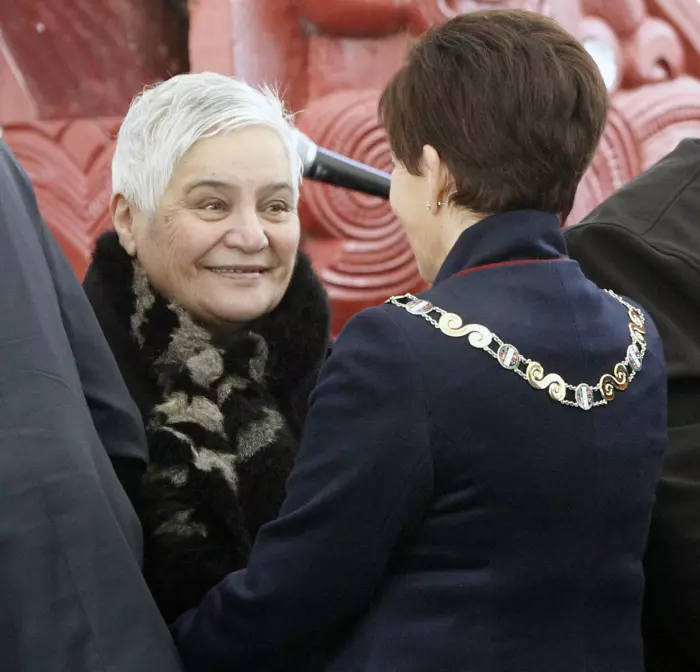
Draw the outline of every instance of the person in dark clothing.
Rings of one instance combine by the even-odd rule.
[[[112,230],[99,238],[83,285],[140,412],[151,454],[147,471],[140,462],[119,471],[144,526],[144,576],[166,621],[197,605],[206,592],[230,572],[245,566],[252,543],[260,527],[277,515],[297,449],[309,396],[328,348],[330,319],[327,295],[307,256],[300,249],[301,229],[297,208],[301,167],[289,118],[276,94],[216,73],[189,73],[150,87],[132,103],[120,129],[113,162]]]
[[[395,75],[381,99],[380,112],[394,156],[390,201],[408,236],[424,279],[434,287],[419,296],[398,296],[353,316],[337,339],[312,395],[304,434],[279,517],[261,528],[246,569],[231,574],[172,626],[184,661],[191,672],[303,670],[290,664],[294,650],[329,644],[326,672],[608,672],[643,672],[640,624],[643,587],[642,559],[666,441],[666,371],[658,333],[644,310],[624,297],[601,290],[568,258],[559,216],[568,211],[606,122],[607,94],[598,69],[583,47],[557,23],[529,11],[465,13],[431,31],[414,46],[406,66]]]
[[[0,668],[4,672],[177,672],[182,669],[173,642],[141,575],[142,536],[139,521],[112,467],[122,460],[146,463],[147,450],[141,421],[83,290],[58,245],[41,218],[31,184],[5,143],[0,140],[0,415]]]
[[[624,294],[643,304],[659,328],[668,368],[668,404],[669,444],[654,508],[645,564],[647,585],[644,609],[645,656],[648,672],[699,672],[700,664],[700,139],[685,139],[661,161],[617,191],[577,225],[569,228],[565,234],[571,257],[578,261],[585,274],[598,284]]]

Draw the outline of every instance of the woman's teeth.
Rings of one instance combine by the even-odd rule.
[[[264,269],[260,268],[247,268],[225,267],[214,267],[209,269],[215,273],[226,274],[234,273],[239,274],[258,274],[264,272]]]

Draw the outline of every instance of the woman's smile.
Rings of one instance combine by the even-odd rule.
[[[258,265],[231,265],[227,266],[217,266],[207,267],[207,269],[221,277],[238,281],[247,280],[257,280],[261,278],[270,271],[269,267]]]

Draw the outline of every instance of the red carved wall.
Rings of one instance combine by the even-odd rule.
[[[131,97],[144,85],[175,72],[213,70],[241,77],[252,83],[278,81],[291,108],[303,110],[298,119],[299,127],[320,144],[380,168],[389,168],[388,147],[375,115],[379,92],[401,62],[410,41],[426,28],[459,12],[488,8],[521,7],[553,16],[579,37],[600,62],[611,92],[612,104],[606,132],[592,165],[582,182],[571,221],[576,221],[610,193],[671,150],[681,137],[700,134],[700,4],[695,0],[189,0],[189,35],[182,30],[183,0],[20,0],[16,3],[0,3],[0,122],[7,140],[29,172],[49,226],[54,230],[79,276],[84,273],[92,240],[108,223],[109,169],[114,131]],[[306,244],[329,291],[334,309],[334,331],[338,330],[351,314],[394,293],[416,290],[422,286],[406,239],[385,201],[308,181],[303,188],[302,217]]]

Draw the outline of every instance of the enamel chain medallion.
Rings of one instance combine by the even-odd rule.
[[[466,337],[470,346],[484,351],[493,357],[505,369],[513,372],[525,380],[535,389],[548,391],[550,398],[564,405],[588,411],[595,407],[605,405],[613,400],[617,391],[624,391],[641,368],[646,351],[645,320],[643,312],[610,290],[605,291],[627,309],[629,320],[629,330],[631,342],[627,349],[625,358],[614,366],[613,372],[602,375],[598,382],[592,385],[584,382],[575,384],[568,383],[557,373],[545,373],[543,366],[538,362],[524,357],[515,346],[504,342],[485,326],[478,324],[465,324],[459,315],[445,311],[427,301],[410,294],[392,297],[386,302],[404,309],[411,314],[425,319],[445,335],[454,338]]]

